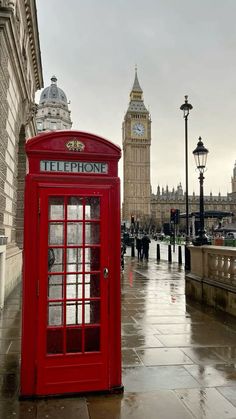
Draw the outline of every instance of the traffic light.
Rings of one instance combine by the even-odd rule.
[[[170,221],[174,223],[175,224],[179,224],[180,215],[180,211],[179,209],[171,208],[170,213]]]
[[[179,224],[180,220],[180,210],[178,209],[174,210],[176,211],[175,216],[175,224]]]
[[[170,211],[170,221],[174,223],[175,223],[176,209],[175,208],[171,208]]]

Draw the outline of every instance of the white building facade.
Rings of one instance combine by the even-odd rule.
[[[62,89],[57,86],[57,80],[56,76],[52,76],[51,81],[51,85],[45,88],[40,95],[40,99],[36,115],[37,130],[39,133],[43,131],[66,130],[71,129],[72,125],[70,116],[70,112],[68,108],[68,103],[66,95]]]

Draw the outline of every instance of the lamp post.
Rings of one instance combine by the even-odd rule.
[[[208,243],[204,228],[204,195],[203,191],[204,173],[206,169],[206,165],[207,157],[209,151],[205,148],[201,138],[200,136],[198,142],[196,149],[193,152],[197,168],[199,171],[200,193],[200,228],[198,232],[198,236],[196,238],[193,243],[195,245],[203,245]]]
[[[184,104],[182,104],[180,108],[183,112],[183,116],[185,120],[185,169],[186,191],[186,197],[185,195],[186,201],[186,232],[185,253],[185,270],[189,270],[190,268],[190,253],[188,248],[189,240],[189,210],[188,189],[188,119],[189,111],[193,108],[191,104],[189,103],[188,102],[188,97],[189,96],[185,95],[185,100]]]

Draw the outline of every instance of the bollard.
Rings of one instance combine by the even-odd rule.
[[[178,262],[181,266],[182,262],[182,250],[181,246],[178,246]]]
[[[157,261],[160,261],[160,244],[157,244]]]
[[[171,244],[169,244],[168,247],[168,262],[170,262],[171,264],[172,260],[172,255],[171,248]]]
[[[190,251],[187,245],[185,245],[185,271],[190,271],[191,269]]]
[[[124,269],[124,256],[125,255],[121,254],[121,266],[122,272]]]
[[[135,257],[135,250],[134,243],[132,243],[131,248],[131,257]]]

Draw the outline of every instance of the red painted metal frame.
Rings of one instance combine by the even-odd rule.
[[[118,170],[118,161],[121,155],[120,148],[106,140],[91,134],[75,131],[63,131],[43,134],[33,138],[25,145],[29,161],[29,172],[26,177],[25,198],[24,258],[23,267],[23,303],[22,336],[21,387],[21,396],[26,397],[55,394],[75,393],[100,390],[110,391],[121,387],[121,355],[120,318],[120,182],[117,176]],[[39,222],[40,200],[41,190],[43,198],[52,193],[56,195],[65,191],[65,195],[72,194],[79,194],[98,195],[107,197],[108,207],[104,215],[108,227],[105,242],[107,256],[102,260],[101,271],[105,267],[103,263],[108,263],[109,269],[109,279],[105,280],[108,284],[105,291],[107,306],[103,311],[103,316],[107,316],[107,326],[103,340],[105,347],[104,353],[107,358],[107,367],[104,371],[103,385],[93,387],[92,381],[86,385],[76,382],[76,376],[73,372],[73,368],[65,374],[67,378],[67,383],[58,385],[56,376],[50,379],[56,385],[44,386],[38,375],[46,361],[42,355],[45,344],[42,339],[42,334],[39,326],[41,317],[45,312],[40,297],[41,278],[40,274],[47,260],[47,250],[41,248],[41,226]],[[99,161],[108,163],[108,173],[103,175],[64,173],[40,173],[39,164],[41,159],[77,161]],[[83,152],[68,151],[65,146],[66,142],[72,137],[84,143],[85,147]],[[88,358],[84,364],[80,355],[84,376],[89,375],[90,367]],[[71,378],[71,385],[68,385],[68,377]],[[43,255],[41,260],[38,255]],[[100,222],[104,223],[104,219]]]

